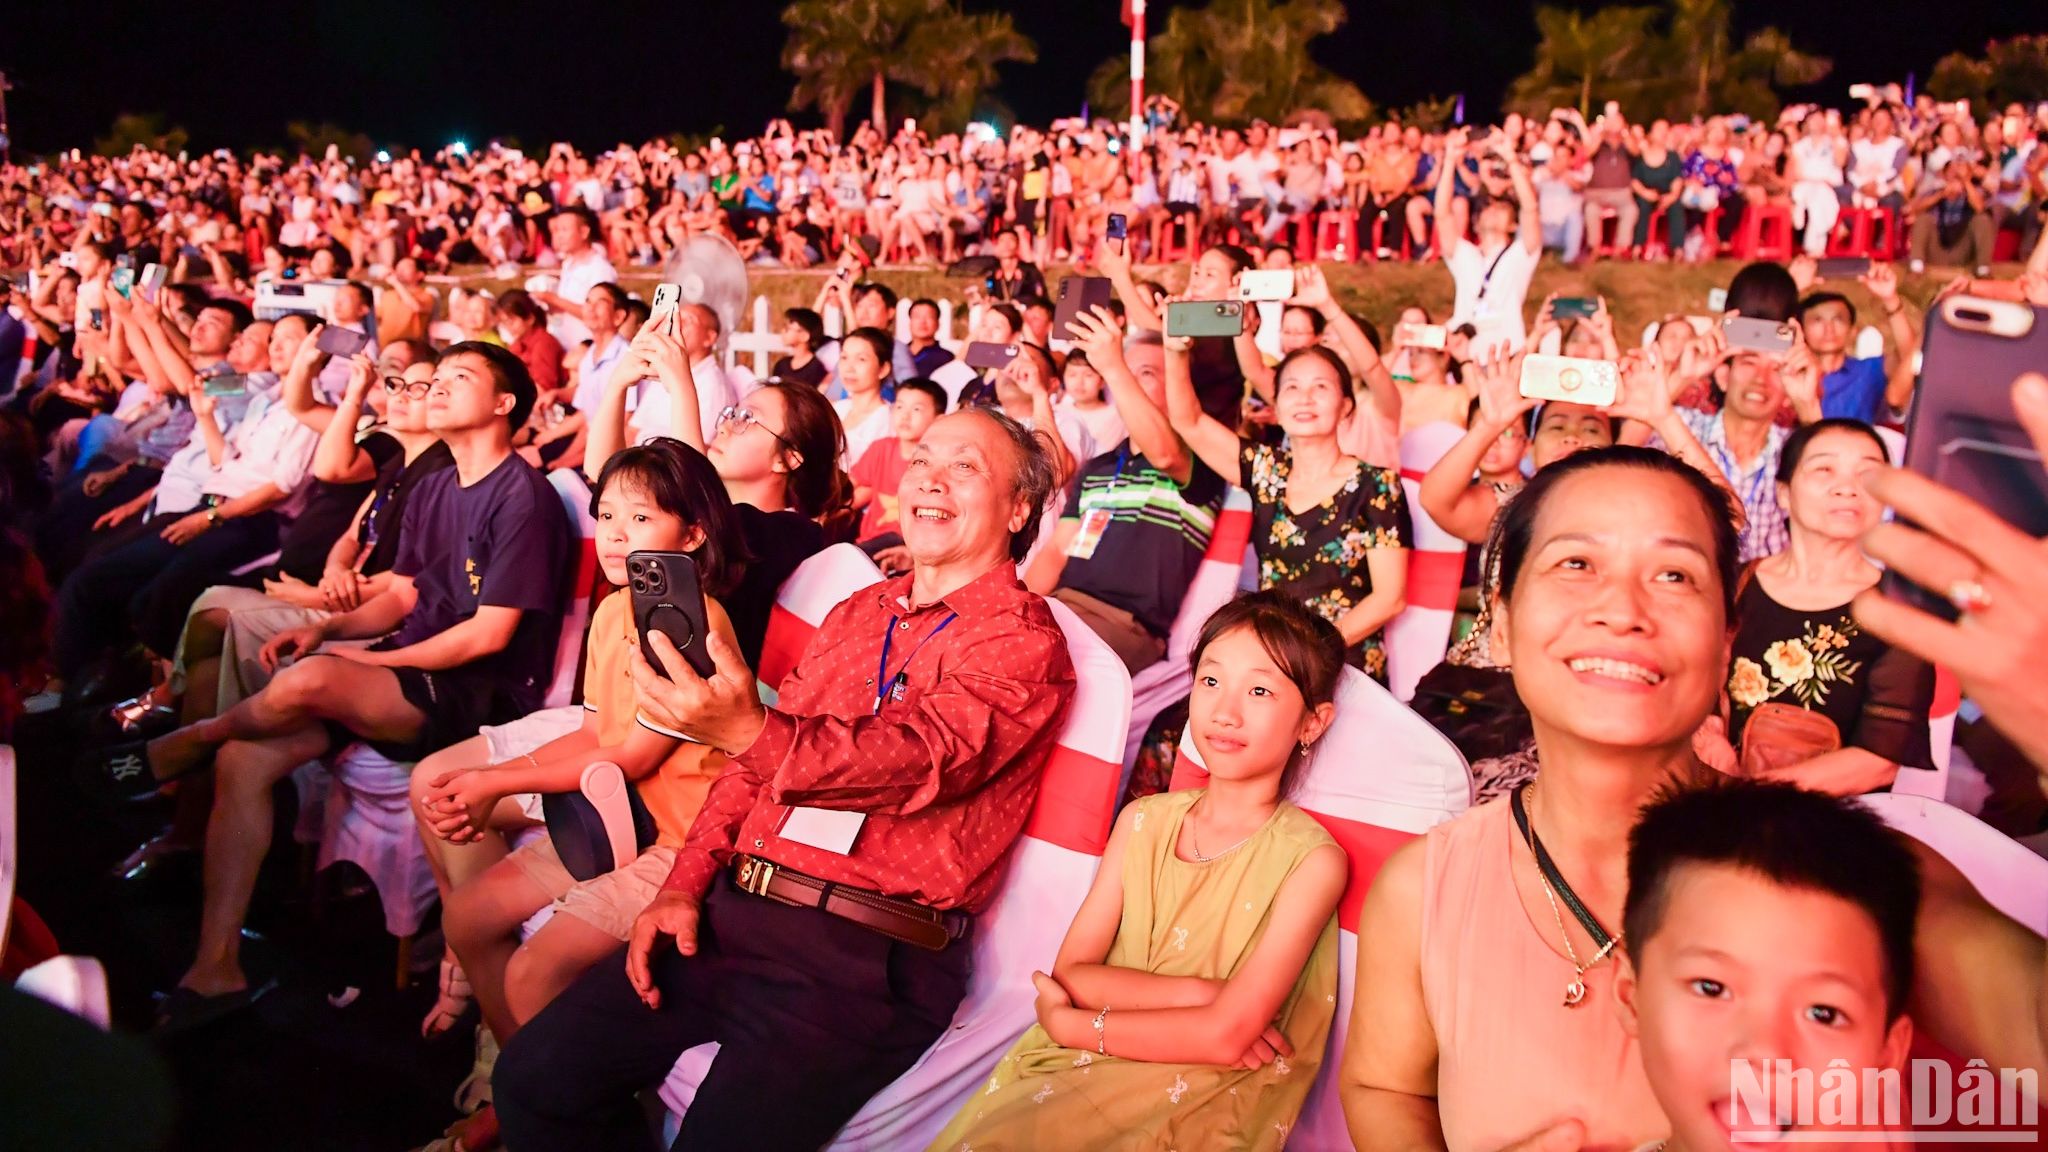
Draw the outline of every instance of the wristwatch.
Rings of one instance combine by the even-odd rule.
[[[207,519],[209,526],[216,526],[220,523],[221,519],[218,505],[210,507],[207,511]]]

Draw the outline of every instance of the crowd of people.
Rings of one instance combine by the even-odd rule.
[[[171,821],[123,870],[198,853],[204,877],[197,948],[157,1015],[171,1034],[230,1018],[271,989],[241,962],[242,931],[274,829],[273,788],[305,764],[359,745],[411,770],[410,803],[439,894],[446,947],[424,1036],[476,1028],[478,1063],[443,1149],[652,1147],[639,1094],[699,1043],[721,1044],[673,1146],[817,1148],[946,1032],[969,987],[972,946],[1078,687],[1056,600],[1136,676],[1163,661],[1233,490],[1250,501],[1249,592],[1199,622],[1187,699],[1155,726],[1199,752],[1207,784],[1177,791],[1141,761],[1088,894],[1038,984],[1034,1019],[933,1148],[1280,1147],[1326,1061],[1358,1149],[1727,1148],[1729,1058],[1897,1067],[1915,1030],[1999,1068],[2048,1067],[2041,939],[1850,800],[1927,766],[1937,661],[2042,773],[2040,544],[1927,478],[1889,471],[1928,333],[1883,258],[1862,273],[1887,349],[1855,357],[1857,312],[1819,264],[1840,207],[1892,207],[1917,259],[1961,269],[1949,291],[2048,307],[2047,153],[2025,108],[1989,119],[1926,100],[1749,122],[1633,125],[1617,109],[1435,134],[1391,124],[1354,143],[1306,129],[1167,127],[1138,149],[1101,127],[939,139],[861,129],[845,146],[779,122],[751,141],[527,157],[500,147],[378,160],[75,155],[0,171],[0,262],[34,268],[0,313],[6,596],[49,603],[51,647],[13,637],[0,728],[26,703],[100,732],[76,771],[107,803],[168,796]],[[1336,912],[1351,868],[1340,842],[1289,799],[1350,677],[1384,683],[1422,519],[1475,546],[1467,624],[1412,701],[1467,756],[1475,806],[1390,856],[1358,911],[1355,993],[1340,1007]],[[1666,317],[1640,347],[1624,347],[1604,301],[1526,298],[1546,248],[1578,260],[1601,230],[1678,253],[1733,235],[1743,211],[1782,200],[1798,210],[1804,251],[1736,273],[1722,315]],[[833,267],[815,306],[785,313],[786,352],[765,378],[729,370],[712,308],[636,298],[616,278],[702,232],[726,236],[752,261]],[[1317,263],[1270,259],[1291,225],[1328,210],[1354,215],[1360,247],[1440,257],[1457,289],[1448,315],[1407,307],[1388,332],[1346,310]],[[756,686],[778,591],[803,562],[839,542],[860,544],[884,578],[834,607],[767,704]],[[647,829],[634,860],[588,875],[547,809],[598,764],[620,770]],[[701,652],[641,627],[628,587],[633,553],[687,554],[705,599]],[[603,592],[580,639],[580,702],[547,708],[576,570],[559,478],[586,487]],[[987,367],[956,357],[934,300],[908,302],[864,269],[895,256],[988,262],[962,310]],[[1225,301],[1279,263],[1290,288],[1229,336],[1176,332],[1175,304]],[[454,263],[538,263],[550,286],[440,300],[425,277]],[[1618,383],[1601,404],[1528,395],[1529,356],[1597,361]],[[1040,263],[1083,255],[1108,295],[1057,330]],[[1879,595],[1881,562],[1949,600],[1953,623]],[[2048,381],[2015,384],[2016,420],[2048,449]],[[1984,269],[1999,229],[2017,230],[2032,255],[2015,281]],[[258,289],[321,285],[318,310],[251,311]],[[1455,442],[1435,460],[1404,459],[1405,436],[1440,424]],[[1140,272],[1179,247],[1191,272],[1175,294]],[[1782,347],[1730,339],[1733,320],[1775,324]]]
[[[1462,132],[1388,121],[1353,138],[1317,125],[1229,127],[1157,116],[1142,141],[1107,120],[934,135],[907,121],[893,136],[864,123],[845,140],[778,120],[750,139],[713,138],[688,148],[662,138],[588,154],[558,142],[542,157],[495,144],[353,158],[263,153],[61,155],[0,177],[0,266],[36,266],[87,231],[122,253],[233,284],[287,276],[320,250],[333,250],[338,267],[378,280],[477,264],[508,267],[562,258],[547,229],[557,212],[584,209],[597,247],[614,266],[657,265],[694,235],[723,235],[756,264],[800,268],[829,264],[858,237],[889,263],[948,263],[984,251],[1008,228],[1024,228],[1030,261],[1085,260],[1117,214],[1125,218],[1138,256],[1159,261],[1235,233],[1241,243],[1300,243],[1326,212],[1355,223],[1342,259],[1447,256],[1435,221],[1457,236],[1488,202],[1514,199],[1534,208],[1544,245],[1570,263],[1605,253],[1709,258],[1736,237],[1745,217],[1766,206],[1787,209],[1805,252],[1823,254],[1848,208],[1890,210],[1887,244],[1916,263],[1977,269],[1990,264],[2000,230],[2017,233],[2020,252],[2031,249],[2048,195],[2047,111],[2018,104],[1986,109],[1873,89],[1852,111],[1793,105],[1769,121],[1717,115],[1698,122],[1632,121],[1612,102],[1591,121],[1568,107],[1540,119],[1509,116],[1481,149],[1453,147]]]

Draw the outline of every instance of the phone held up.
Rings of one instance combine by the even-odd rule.
[[[1243,332],[1244,301],[1176,301],[1168,304],[1166,320],[1166,335],[1176,337],[1236,337]]]
[[[1547,401],[1564,401],[1602,407],[1613,404],[1619,392],[1618,371],[1613,363],[1605,360],[1537,354],[1524,356],[1519,381],[1520,396]]]
[[[708,629],[706,610],[696,563],[688,554],[679,552],[637,551],[627,556],[628,579],[633,615],[642,652],[655,672],[672,680],[675,674],[664,666],[648,640],[656,631],[668,637],[692,669],[701,677],[711,677],[716,667],[705,645]]]
[[[665,334],[676,337],[676,315],[681,302],[680,285],[664,283],[656,286],[650,310],[651,317],[666,318]]]
[[[1722,321],[1723,333],[1730,348],[1761,352],[1773,355],[1782,355],[1791,351],[1796,337],[1790,323],[1742,316],[1729,316]]]
[[[968,345],[963,359],[968,367],[978,369],[1004,369],[1018,356],[1017,344],[1003,344],[976,340]]]
[[[323,327],[316,343],[316,349],[331,356],[341,358],[352,357],[368,344],[369,337],[364,333],[330,324]]]
[[[2044,477],[2042,459],[2012,410],[2010,388],[2017,376],[2048,364],[2048,309],[1957,294],[1939,302],[1927,317],[1921,371],[1908,420],[1904,466],[1967,496],[2030,537],[2048,536],[2048,477]],[[1953,621],[1958,611],[1943,589],[1927,590],[1888,571],[1882,580],[1885,593]]]

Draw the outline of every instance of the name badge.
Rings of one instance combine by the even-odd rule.
[[[865,813],[808,807],[794,807],[789,812],[778,834],[781,838],[842,856],[848,854],[865,820]]]
[[[1087,510],[1082,516],[1079,529],[1065,550],[1066,557],[1086,560],[1092,558],[1113,516],[1108,508],[1098,507]]]

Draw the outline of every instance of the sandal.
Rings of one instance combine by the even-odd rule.
[[[213,1023],[246,1009],[277,985],[273,978],[261,984],[226,993],[207,995],[182,985],[172,990],[160,1004],[154,1020],[153,1031],[161,1036],[179,1033]]]
[[[444,1034],[455,1026],[474,1003],[473,991],[462,969],[454,959],[445,955],[440,962],[437,1001],[421,1023],[421,1036],[428,1039]]]
[[[492,1077],[496,1060],[499,1054],[499,1045],[489,1027],[480,1025],[476,1031],[476,1046],[472,1070],[457,1088],[452,1102],[459,1112],[471,1114],[492,1107]]]

